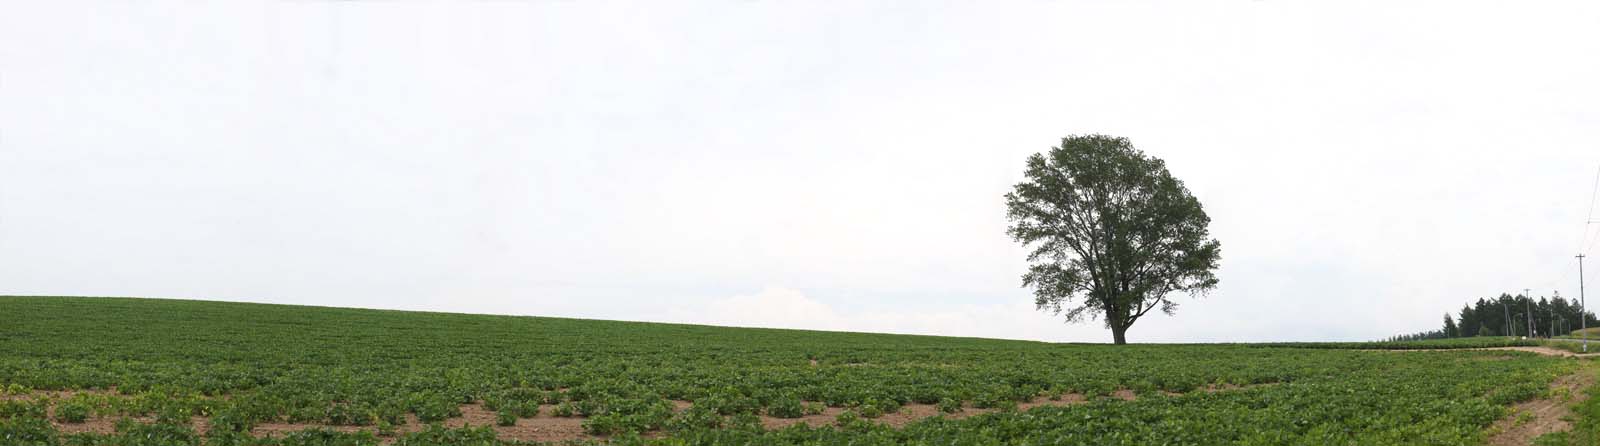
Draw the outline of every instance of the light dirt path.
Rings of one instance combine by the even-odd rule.
[[[1583,390],[1595,384],[1597,367],[1590,366],[1582,369],[1576,373],[1559,378],[1551,383],[1551,396],[1524,402],[1514,405],[1512,414],[1494,424],[1490,431],[1494,432],[1484,445],[1488,446],[1531,446],[1536,438],[1547,433],[1567,431],[1572,428],[1569,419],[1571,415],[1570,407],[1587,399],[1587,393]]]
[[[1535,353],[1549,356],[1572,357],[1581,358],[1600,357],[1600,353],[1596,353],[1580,354],[1555,348],[1540,346],[1514,346],[1508,347],[1466,348],[1444,349],[1368,349],[1362,351],[1387,352],[1436,352],[1469,351],[1515,351]]]

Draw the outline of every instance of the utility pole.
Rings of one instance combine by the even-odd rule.
[[[1549,303],[1551,304],[1547,308],[1550,324],[1550,329],[1547,334],[1548,337],[1553,339],[1558,332],[1556,326],[1556,320],[1554,312],[1554,299],[1552,298]],[[1559,297],[1558,292],[1552,294],[1556,297]]]
[[[1506,323],[1507,329],[1505,335],[1509,337],[1515,336],[1512,333],[1512,320],[1511,315],[1509,312],[1509,306],[1510,300],[1506,298],[1510,297],[1503,293],[1502,298],[1503,307],[1505,312]]]
[[[1578,260],[1579,268],[1580,290],[1580,316],[1581,328],[1583,336],[1583,345],[1582,349],[1584,353],[1587,353],[1588,340],[1586,322],[1588,318],[1586,310],[1586,303],[1584,291],[1584,284],[1583,261],[1585,255],[1580,253],[1576,256]]]
[[[1528,335],[1530,339],[1536,336],[1532,317],[1533,315],[1531,304],[1531,290],[1525,288],[1524,298],[1528,300],[1526,304],[1527,310],[1527,315]]]

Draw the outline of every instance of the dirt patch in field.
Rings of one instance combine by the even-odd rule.
[[[806,415],[799,418],[779,418],[767,416],[762,416],[762,423],[763,427],[769,430],[775,430],[784,428],[798,424],[805,424],[812,427],[819,427],[833,424],[838,416],[847,410],[843,408],[833,407],[826,407],[821,414]]]
[[[84,394],[104,396],[116,396],[120,395],[114,387],[107,389],[60,390],[37,390],[26,393],[18,394],[0,394],[0,401],[15,400],[30,400],[42,398],[46,398],[58,400],[68,399],[80,394]]]
[[[115,432],[116,421],[121,417],[92,417],[81,423],[63,423],[56,421],[52,415],[51,424],[55,426],[58,431],[65,433],[80,433],[111,434]]]
[[[1544,434],[1570,430],[1572,426],[1568,420],[1571,414],[1570,406],[1587,399],[1587,394],[1582,390],[1595,383],[1595,373],[1590,369],[1584,369],[1577,373],[1559,378],[1551,384],[1552,395],[1570,395],[1571,398],[1554,397],[1537,399],[1516,404],[1511,415],[1495,423],[1490,431],[1497,432],[1488,439],[1487,446],[1531,446],[1534,439]]]
[[[552,442],[584,437],[583,418],[553,416],[554,405],[541,406],[539,415],[531,418],[519,418],[513,426],[496,426],[496,413],[485,408],[480,404],[462,405],[462,417],[447,420],[444,424],[449,427],[480,426],[493,426],[499,438],[522,441]],[[681,407],[678,402],[674,402],[675,406]]]
[[[886,414],[874,421],[896,427],[902,427],[916,421],[926,418],[941,415],[942,413],[936,406],[923,404],[909,404],[901,407],[897,412],[890,414]]]
[[[495,426],[496,416],[495,412],[484,409],[481,404],[462,406],[463,417],[448,420],[444,425],[452,427],[461,427],[469,424],[473,426],[493,426],[499,438],[522,441],[553,442],[586,437],[583,427],[584,419],[575,417],[557,417],[549,415],[555,406],[541,407],[540,415],[532,418],[519,418],[513,426]]]
[[[337,426],[291,423],[262,423],[251,429],[250,434],[259,438],[270,437],[281,437],[289,433],[315,428],[325,429],[348,433],[374,429],[369,426]],[[207,432],[196,426],[196,431],[203,435]],[[397,432],[409,432],[409,430],[397,429]]]
[[[57,430],[66,433],[81,433],[110,434],[115,432],[115,426],[118,420],[126,417],[122,416],[91,416],[86,418],[84,422],[78,423],[62,423],[56,417],[57,404],[51,404],[46,409],[47,417]],[[70,390],[66,391],[49,391],[37,393],[34,397],[47,397],[57,402],[67,399],[79,394],[116,395],[114,390]]]
[[[1047,406],[1062,406],[1080,404],[1088,401],[1084,395],[1078,394],[1065,394],[1056,399],[1039,399],[1034,401],[1019,403],[1018,410],[1025,411],[1036,407]]]

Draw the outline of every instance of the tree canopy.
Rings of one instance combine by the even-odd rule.
[[[1016,241],[1030,248],[1028,270],[1023,276],[1023,286],[1033,288],[1037,309],[1064,316],[1069,323],[1101,317],[1118,345],[1126,343],[1126,330],[1140,318],[1155,309],[1172,315],[1179,305],[1168,297],[1174,293],[1204,294],[1219,283],[1214,274],[1220,259],[1220,243],[1208,236],[1209,219],[1198,200],[1168,170],[1163,161],[1136,150],[1126,138],[1101,135],[1076,135],[1063,138],[1059,146],[1027,158],[1024,180],[1005,196],[1011,226],[1007,233]]]
[[[1454,318],[1447,312],[1444,317],[1444,324],[1441,329],[1395,336],[1387,339],[1400,341],[1482,336],[1515,336],[1548,337],[1569,335],[1585,323],[1591,327],[1600,326],[1600,321],[1592,311],[1585,311],[1577,300],[1568,300],[1558,296],[1533,298],[1523,294],[1516,295],[1502,293],[1495,298],[1480,298],[1463,306]]]

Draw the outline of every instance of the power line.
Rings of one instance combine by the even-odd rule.
[[[1570,261],[1562,260],[1561,264],[1565,265],[1560,276],[1557,278],[1546,283],[1541,287],[1548,288],[1561,284],[1569,277],[1576,268]]]
[[[1590,207],[1584,219],[1585,223],[1583,233],[1578,247],[1580,253],[1586,252],[1594,246],[1589,243],[1590,226],[1598,222],[1594,219],[1594,212],[1597,200],[1597,195],[1600,195],[1600,167],[1597,167],[1594,183],[1591,193]],[[1596,241],[1600,243],[1600,237],[1596,237]]]
[[[1577,251],[1582,254],[1591,252],[1595,246],[1600,246],[1600,231],[1593,231],[1597,236],[1592,244],[1590,240],[1591,228],[1600,221],[1595,219],[1594,214],[1600,193],[1600,166],[1597,167],[1591,193],[1590,208],[1584,219],[1584,224]],[[1561,262],[1567,265],[1558,278],[1547,283],[1547,287],[1566,281],[1576,268],[1571,263]]]
[[[1596,193],[1600,191],[1600,167],[1597,167],[1595,179],[1591,194],[1591,206],[1587,215],[1586,214],[1586,219],[1592,219],[1596,201]]]
[[[1594,242],[1590,243],[1588,247],[1579,252],[1585,253],[1592,252],[1595,247],[1600,245],[1600,237],[1596,237]],[[1600,223],[1600,220],[1591,220],[1588,224]],[[1596,231],[1596,235],[1600,235],[1600,231]]]

